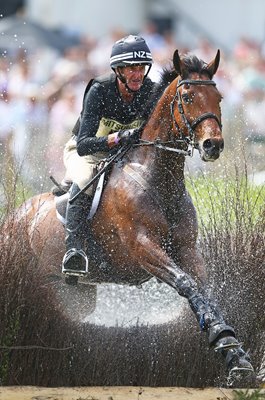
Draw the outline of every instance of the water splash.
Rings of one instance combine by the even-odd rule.
[[[98,285],[97,304],[95,311],[83,321],[88,322],[98,325],[113,326],[121,326],[125,327],[140,324],[159,324],[168,322],[176,318],[179,312],[180,307],[183,305],[184,301],[174,290],[165,284],[159,283],[154,279],[152,279],[140,288],[134,286],[114,285]]]

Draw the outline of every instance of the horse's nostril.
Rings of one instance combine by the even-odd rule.
[[[211,139],[206,139],[203,143],[203,147],[206,149],[208,149],[212,147],[212,143]]]
[[[209,138],[210,139],[206,139],[203,143],[203,147],[205,151],[217,151],[222,152],[224,148],[224,141],[222,140],[213,139]]]

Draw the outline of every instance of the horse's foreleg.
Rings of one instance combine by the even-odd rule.
[[[226,363],[230,371],[236,369],[252,371],[253,369],[246,354],[235,337],[235,333],[233,328],[225,323],[223,316],[213,305],[205,293],[199,287],[197,282],[187,273],[182,270],[159,246],[144,235],[139,238],[143,246],[141,248],[141,259],[143,268],[147,271],[172,287],[182,296],[186,298],[199,323],[201,329],[207,332],[210,346],[214,346],[216,350],[220,350],[222,354],[226,359]]]
[[[164,250],[145,235],[142,235],[137,238],[141,243],[141,257],[142,267],[162,281],[174,288],[179,294],[187,299],[202,329],[206,329],[209,324],[218,319],[219,321],[223,323],[223,319],[217,312],[205,294],[200,287],[198,282],[189,274],[181,269],[167,254]]]
[[[195,279],[189,274],[185,272],[167,256],[162,262],[161,254],[158,259],[159,263],[153,261],[144,263],[143,267],[159,279],[166,283],[177,291],[179,295],[186,298],[200,325],[201,329],[206,330],[211,323],[216,320],[222,323],[224,323],[223,317],[218,313],[211,303],[205,292],[201,289]],[[152,255],[155,256],[154,248],[152,248]],[[232,327],[231,330],[233,334]]]

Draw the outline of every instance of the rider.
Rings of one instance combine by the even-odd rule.
[[[85,91],[82,111],[73,131],[74,135],[66,145],[64,152],[64,162],[66,166],[66,179],[73,182],[70,193],[69,200],[73,199],[86,185],[92,178],[95,165],[109,154],[119,149],[120,145],[136,143],[139,139],[139,128],[149,115],[153,105],[152,101],[148,102],[151,93],[156,91],[157,85],[147,76],[152,65],[152,56],[144,39],[139,36],[129,35],[115,42],[112,48],[110,60],[110,66],[113,71],[110,75],[97,78],[89,82]],[[62,272],[81,276],[86,273],[88,265],[88,259],[84,250],[86,237],[89,230],[89,222],[87,218],[92,202],[92,188],[91,187],[80,193],[73,202],[68,202],[66,218],[66,253],[63,259]]]

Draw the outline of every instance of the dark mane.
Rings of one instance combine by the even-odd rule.
[[[180,56],[180,57],[186,68],[187,74],[188,75],[193,72],[197,72],[201,74],[205,73],[205,74],[209,75],[206,69],[207,63],[206,63],[202,60],[191,54],[185,54]],[[171,67],[163,69],[162,73],[161,74],[161,85],[165,87],[169,85],[178,75],[178,73],[174,70],[173,65]]]
[[[176,71],[174,70],[173,66],[170,68],[164,68],[162,72],[161,73],[161,79],[160,83],[163,88],[166,88],[178,75]]]
[[[185,66],[188,72],[189,73],[196,72],[201,74],[205,73],[208,75],[206,68],[207,67],[207,63],[206,63],[202,60],[197,58],[195,55],[187,54],[180,57]]]

